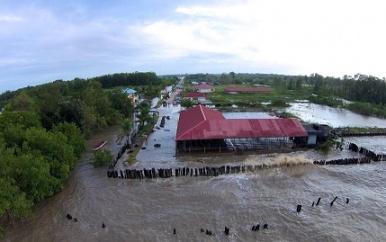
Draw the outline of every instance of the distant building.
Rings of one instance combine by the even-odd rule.
[[[201,103],[206,101],[206,95],[205,93],[195,92],[192,92],[188,93],[184,95],[184,99],[189,99],[193,101],[199,102]]]
[[[194,86],[194,90],[197,92],[204,93],[209,93],[214,91],[214,86],[206,84],[202,84]]]
[[[307,131],[303,127],[299,120],[291,118],[281,119],[277,118],[261,119],[226,119],[220,112],[198,104],[197,106],[181,112],[177,127],[176,140],[176,153],[197,151],[202,152],[214,151],[219,152],[232,152],[255,151],[264,153],[286,151],[291,151],[298,147],[305,147],[308,135]]]
[[[134,105],[138,104],[139,96],[135,93],[137,93],[135,90],[128,88],[124,89],[121,91],[127,95],[129,99],[131,99]]]
[[[315,127],[313,125],[309,124],[303,124],[303,126],[307,132],[308,134],[307,144],[313,146],[317,144],[318,136],[321,136],[322,134],[323,133],[319,130],[315,129]]]

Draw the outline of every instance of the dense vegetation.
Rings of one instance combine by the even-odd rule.
[[[141,90],[149,97],[159,96],[160,90],[169,84],[175,82],[175,78],[163,79],[158,77],[153,73],[126,73],[97,77],[85,80],[77,78],[71,81],[64,81],[60,80],[34,87],[28,87],[12,92],[6,92],[0,95],[0,107],[4,108],[0,118],[0,227],[8,224],[17,219],[30,215],[32,206],[46,198],[52,196],[63,189],[63,184],[76,164],[85,148],[85,139],[89,137],[95,132],[108,126],[123,122],[127,126],[131,126],[130,122],[133,111],[133,104],[122,91],[123,87],[134,87]],[[97,166],[112,158],[109,153],[100,152],[100,156],[94,162]],[[0,239],[2,232],[0,228]]]

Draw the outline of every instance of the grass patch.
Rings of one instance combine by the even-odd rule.
[[[310,90],[306,89],[298,90],[291,90],[283,88],[271,88],[271,92],[251,93],[243,93],[231,94],[224,91],[225,86],[226,87],[230,85],[220,85],[215,87],[215,91],[207,94],[207,98],[211,100],[217,106],[222,107],[226,106],[230,106],[234,104],[240,107],[253,107],[260,108],[262,104],[266,102],[277,103],[284,103],[293,102],[300,99],[308,99],[310,95]],[[231,85],[234,86],[247,86],[245,85]]]
[[[142,137],[138,138],[140,139],[139,144],[137,147],[132,147],[133,152],[129,154],[128,159],[125,161],[130,165],[134,165],[137,161],[136,156],[137,158],[137,155],[141,148],[144,141],[144,138]]]
[[[339,127],[341,128],[336,128],[334,129],[337,134],[344,133],[342,134],[347,133],[359,134],[366,133],[386,133],[386,128],[372,127]]]

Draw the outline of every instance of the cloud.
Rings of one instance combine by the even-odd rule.
[[[162,46],[161,55],[167,54],[166,58],[179,58],[188,57],[194,53],[203,53],[226,54],[236,62],[240,63],[239,68],[252,70],[251,66],[259,66],[264,63],[281,66],[287,66],[286,71],[290,73],[309,74],[313,72],[321,72],[330,75],[341,76],[348,73],[365,72],[371,72],[375,75],[385,75],[381,65],[386,61],[384,53],[386,49],[381,42],[386,33],[382,25],[386,20],[382,12],[383,3],[379,1],[355,1],[348,3],[342,0],[333,1],[297,0],[292,1],[266,0],[254,1],[233,1],[214,5],[210,3],[197,5],[180,5],[174,11],[178,18],[172,18],[151,23],[144,27],[144,33],[150,37],[157,46]]]
[[[4,22],[6,23],[13,22],[21,22],[23,20],[22,17],[13,15],[0,15],[0,24],[1,22],[5,23]]]

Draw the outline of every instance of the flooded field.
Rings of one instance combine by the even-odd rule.
[[[365,116],[363,115],[357,114],[345,109],[328,107],[328,106],[321,105],[310,103],[291,103],[291,107],[286,108],[286,112],[292,113],[301,119],[306,122],[315,123],[326,124],[334,128],[339,127],[344,127],[348,126],[353,127],[375,127],[386,128],[386,120],[374,117]]]

